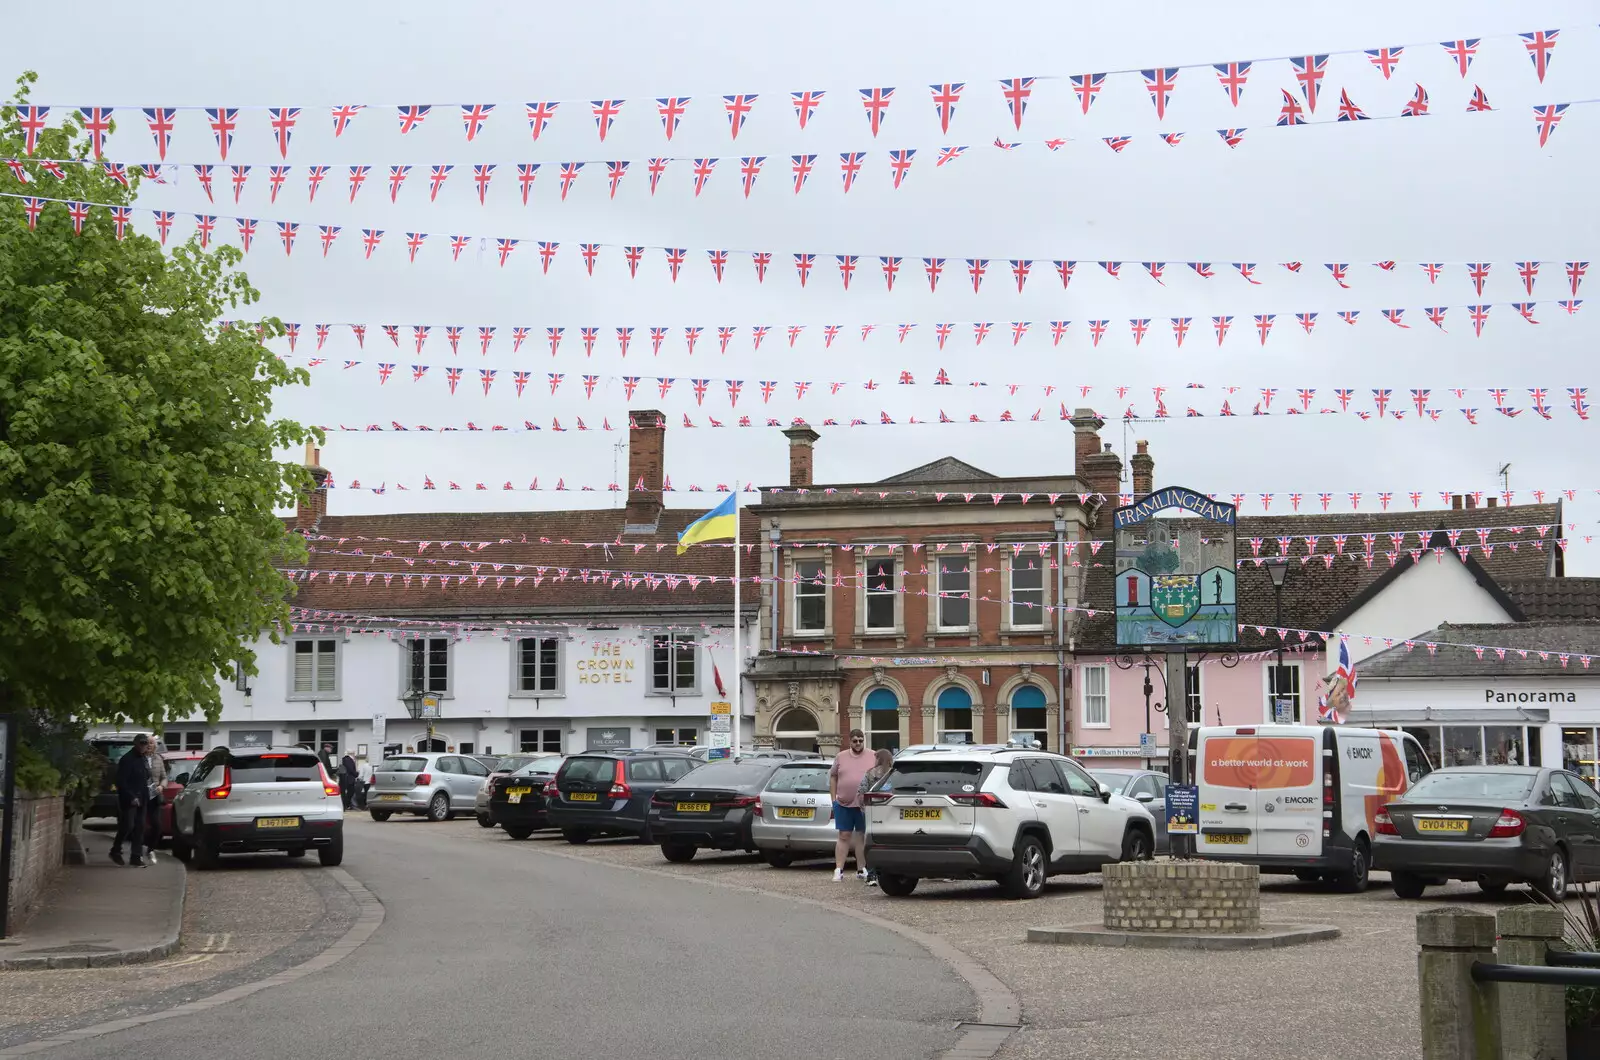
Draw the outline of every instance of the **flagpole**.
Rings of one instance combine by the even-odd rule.
[[[734,511],[733,577],[734,581],[733,608],[733,623],[734,685],[732,700],[732,755],[737,755],[741,748],[742,706],[741,702],[742,684],[741,607],[741,569],[740,548],[739,489],[736,477],[733,483]]]

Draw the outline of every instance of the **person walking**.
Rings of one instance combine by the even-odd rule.
[[[150,742],[146,734],[136,736],[132,749],[121,757],[116,766],[115,785],[119,802],[118,826],[109,855],[111,860],[118,865],[124,864],[122,845],[125,839],[130,843],[131,865],[143,866],[143,844],[151,778],[147,756]]]
[[[167,769],[157,744],[151,741],[146,758],[150,775],[149,795],[146,801],[145,823],[146,831],[145,851],[148,861],[153,865],[156,860],[155,849],[162,837],[160,813],[162,804],[162,790],[167,780]]]
[[[864,816],[865,795],[879,784],[889,773],[893,764],[893,753],[887,749],[881,748],[875,752],[875,763],[862,778],[858,788],[858,802]],[[877,885],[877,874],[869,868],[866,872],[866,882],[869,887]]]
[[[352,809],[359,777],[359,769],[354,755],[347,751],[340,761],[339,778],[339,784],[344,810],[348,811]]]
[[[875,765],[876,757],[866,750],[864,733],[859,729],[852,729],[849,736],[850,746],[836,756],[829,774],[830,794],[836,831],[834,882],[843,880],[844,866],[853,849],[859,879],[865,880],[867,876],[864,853],[864,843],[866,824],[860,798],[860,786],[865,775]]]

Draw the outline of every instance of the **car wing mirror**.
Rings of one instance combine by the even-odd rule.
[[[1113,793],[1110,787],[1101,783],[1098,787],[1099,796],[1103,802],[1109,803]]]
[[[190,778],[190,773],[185,772],[176,775],[172,778],[172,782],[179,785],[186,785]]]
[[[1156,797],[1152,794],[1147,792],[1143,792],[1135,796],[1137,802],[1144,803],[1150,803],[1154,801]]]

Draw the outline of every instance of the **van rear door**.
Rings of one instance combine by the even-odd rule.
[[[1314,857],[1323,854],[1322,832],[1324,803],[1322,775],[1327,767],[1323,745],[1333,748],[1331,734],[1324,731],[1322,740],[1314,736],[1273,737],[1272,758],[1277,764],[1272,770],[1264,773],[1257,794],[1257,853],[1265,857]]]
[[[1320,852],[1320,799],[1317,740],[1309,736],[1275,736],[1258,734],[1253,727],[1205,733],[1200,744],[1200,809],[1196,853],[1222,857],[1259,856],[1311,856]]]
[[[1199,767],[1199,828],[1195,849],[1197,854],[1230,857],[1255,854],[1257,841],[1255,831],[1256,793],[1251,785],[1251,776],[1242,765],[1257,755],[1257,739],[1248,728],[1232,735],[1226,730],[1202,733],[1196,760]]]

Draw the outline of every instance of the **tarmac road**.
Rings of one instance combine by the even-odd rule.
[[[539,854],[525,844],[452,841],[450,832],[476,824],[348,820],[345,867],[383,902],[384,923],[364,945],[325,971],[214,1008],[49,1049],[50,1058],[186,1055],[195,1047],[236,1060],[280,1060],[288,1055],[479,1056],[662,1058],[771,1058],[911,1060],[935,1055],[955,1041],[954,1022],[977,1014],[973,994],[948,966],[896,934],[811,906]]]

